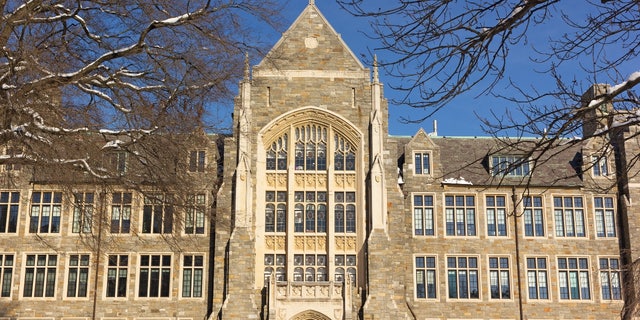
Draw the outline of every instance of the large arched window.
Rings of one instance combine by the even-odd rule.
[[[278,281],[283,278],[298,282],[317,282],[332,281],[343,282],[346,276],[355,279],[357,253],[360,249],[357,238],[359,206],[357,201],[356,190],[363,177],[358,177],[356,160],[362,157],[358,148],[361,138],[356,131],[341,119],[334,118],[336,124],[315,113],[303,115],[307,118],[298,124],[278,123],[266,129],[271,136],[265,136],[265,191],[267,195],[264,207],[265,241],[265,247],[271,248],[265,253],[291,257],[283,266],[269,265],[265,273],[275,274]],[[298,116],[294,121],[301,121]],[[334,247],[337,252],[330,252]]]

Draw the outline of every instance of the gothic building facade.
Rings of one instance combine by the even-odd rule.
[[[229,137],[200,139],[183,167],[202,188],[173,207],[166,192],[141,192],[89,182],[73,187],[68,194],[53,182],[21,167],[4,166],[0,194],[0,319],[158,319],[276,319],[280,320],[381,319],[618,319],[634,313],[636,291],[630,267],[638,257],[639,213],[632,200],[640,197],[639,169],[628,163],[640,150],[626,138],[636,135],[635,126],[615,137],[554,144],[553,156],[526,153],[526,146],[535,144],[537,139],[521,141],[517,148],[504,139],[445,137],[419,130],[413,137],[390,136],[388,129],[388,106],[375,64],[370,70],[359,61],[312,1],[259,64],[245,70],[233,112],[234,132]],[[598,129],[599,121],[585,116],[585,137]]]

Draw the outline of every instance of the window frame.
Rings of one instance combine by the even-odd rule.
[[[207,211],[208,205],[206,193],[188,194],[187,201],[187,205],[184,212],[184,224],[181,232],[185,235],[201,236],[206,234],[207,230]],[[186,229],[190,227],[190,228],[194,229],[190,232]]]
[[[56,235],[60,236],[63,223],[62,220],[65,204],[63,199],[63,195],[61,191],[45,190],[35,190],[31,192],[29,200],[29,211],[27,214],[29,218],[29,221],[27,229],[27,233],[33,233],[41,235]],[[43,218],[44,211],[43,209],[46,205],[49,209],[47,215],[49,223],[46,228],[46,232],[43,232],[44,222]],[[37,225],[33,226],[34,218],[34,210],[37,205],[38,210],[37,221]],[[50,194],[51,198],[49,202],[44,202],[46,194]],[[34,200],[35,194],[39,194],[39,200],[36,204]],[[57,223],[54,223],[55,214],[57,214]],[[54,226],[57,226],[54,232]]]
[[[412,152],[413,158],[412,156],[413,163],[412,168],[413,166],[413,174],[417,176],[431,176],[433,171],[432,168],[432,151],[426,150],[418,150]],[[418,158],[420,161],[420,166],[418,166]],[[427,160],[425,164],[425,162],[425,155]]]
[[[601,294],[600,295],[600,299],[604,301],[624,301],[623,276],[620,261],[621,261],[620,257],[610,256],[598,256],[598,283],[600,287]],[[615,289],[612,280],[612,274],[616,275],[618,283],[617,284],[617,298],[614,298],[615,293]],[[605,286],[603,283],[604,279],[603,276],[607,277],[606,279],[608,283],[608,290],[605,290]],[[617,263],[617,267],[612,267],[611,261],[616,259]],[[604,267],[602,261],[606,259],[606,267]],[[608,292],[609,298],[605,298],[605,292]]]
[[[487,237],[494,238],[505,238],[509,237],[509,227],[508,220],[509,216],[508,205],[508,196],[499,194],[494,195],[484,195],[485,204],[484,208],[485,213],[486,231]],[[494,234],[491,234],[491,230],[489,222],[491,221],[491,217],[490,210],[493,210]],[[502,199],[502,205],[500,205],[498,199]],[[500,209],[502,209],[502,213],[500,213]],[[502,223],[500,223],[500,219],[502,219]]]
[[[187,171],[191,173],[202,173],[206,171],[207,159],[206,153],[207,154],[206,150],[202,149],[197,149],[193,150],[190,150],[188,158]]]
[[[430,300],[439,300],[438,263],[438,256],[431,254],[421,254],[419,255],[414,255],[413,260],[413,266],[414,274],[413,272],[414,284],[414,299],[419,301]],[[418,287],[419,276],[418,278],[419,271],[423,271],[424,298],[420,296]],[[432,289],[430,291],[429,276],[431,274],[433,283]],[[425,265],[421,266],[420,267],[418,262],[421,257]],[[431,265],[427,262],[432,259],[434,263]]]
[[[483,297],[482,298],[481,267],[481,260],[479,255],[446,255],[445,260],[446,279],[445,281],[447,294],[445,299],[453,301],[482,301]],[[461,292],[460,287],[461,284],[460,279],[460,271],[465,271],[467,275],[466,281],[467,297],[461,297],[460,292]],[[474,271],[476,280],[475,288],[477,291],[477,297],[471,297],[472,290],[471,271]],[[456,291],[455,293],[456,297],[452,297],[451,286],[451,271],[455,272],[455,281]],[[458,267],[460,260],[458,259],[465,259],[465,267]],[[470,259],[475,259],[475,267],[471,267],[469,263]],[[452,268],[449,264],[451,260],[449,259],[454,259],[456,266]]]
[[[20,208],[21,206],[20,191],[8,190],[2,190],[0,193],[0,210],[4,213],[5,217],[4,221],[0,221],[1,228],[0,235],[7,234],[18,234],[20,223]]]
[[[132,265],[131,254],[127,253],[109,253],[105,255],[107,264],[104,270],[105,274],[104,279],[104,293],[103,298],[111,300],[125,300],[129,299],[131,290],[130,280],[132,278],[130,273]],[[110,269],[114,269],[116,271],[115,278],[114,296],[109,296],[109,273]],[[120,276],[123,269],[126,276],[124,279],[124,296],[119,296],[121,282],[120,281],[121,277]],[[114,265],[111,264],[111,258],[112,256],[116,257],[116,261]],[[122,257],[126,257],[126,265],[122,265]],[[133,289],[137,292],[137,278]]]
[[[71,214],[71,219],[70,234],[91,234],[93,229],[93,217],[95,213],[95,205],[100,203],[95,192],[88,191],[86,192],[82,191],[73,193],[73,210]]]
[[[444,194],[444,204],[443,208],[444,212],[445,232],[445,237],[478,237],[478,219],[479,221],[478,212],[477,196],[474,194],[454,193],[456,194]],[[473,216],[473,224],[469,225],[469,210],[472,210]],[[458,210],[462,209],[462,222],[459,222],[458,219],[460,216]],[[462,224],[464,233],[460,235],[460,224]],[[453,223],[452,234],[449,233],[450,229],[449,224]],[[451,210],[451,216],[453,220],[449,222],[449,210]],[[469,198],[473,199],[473,204],[469,204],[468,200]],[[463,200],[461,204],[457,201],[461,196]],[[448,198],[450,198],[454,201],[449,205]],[[473,231],[473,234],[469,234],[469,231]],[[469,228],[473,225],[473,229]]]
[[[14,289],[13,284],[15,280],[16,262],[17,255],[13,252],[0,252],[0,300],[12,298]],[[11,257],[10,264],[7,264],[7,256]]]
[[[109,231],[112,235],[127,234],[131,234],[132,217],[134,210],[134,193],[126,191],[115,191],[111,192],[110,215],[110,220]],[[114,233],[114,221],[117,221],[114,219],[114,209],[118,208],[118,231]],[[128,208],[128,219],[124,219],[127,211]],[[119,199],[116,203],[116,194],[119,194]],[[126,225],[124,221],[128,221]],[[124,231],[125,227],[126,226],[126,231]]]
[[[179,299],[186,299],[190,300],[199,299],[201,300],[205,298],[207,281],[206,276],[206,265],[207,259],[205,253],[184,253],[180,255],[180,276],[179,293],[178,295]],[[199,281],[200,289],[200,296],[194,296],[196,281],[194,276],[197,269],[201,272]],[[185,278],[187,269],[188,270],[192,271],[189,282],[189,296],[185,296],[185,284],[186,280]],[[190,266],[185,265],[188,256],[191,256],[192,265]],[[201,266],[196,265],[197,261],[196,257],[201,257]]]
[[[412,193],[411,197],[413,237],[433,237],[437,236],[437,232],[436,228],[437,224],[436,203],[436,195],[429,193]],[[421,215],[420,219],[417,218],[417,209],[421,209]],[[421,226],[418,229],[418,219]],[[418,204],[417,199],[421,199]],[[430,223],[431,228],[427,227]],[[417,233],[420,229],[420,234]],[[428,198],[431,202],[427,201]],[[429,214],[430,216],[430,222],[429,219]]]
[[[526,297],[528,302],[547,302],[552,300],[551,297],[552,294],[550,278],[550,258],[547,256],[526,256],[524,261],[525,261],[526,280],[527,290]],[[529,280],[530,280],[530,272],[535,273],[535,278],[536,298],[531,298],[531,288]],[[541,288],[540,274],[544,274],[545,279],[546,298],[541,298]],[[535,264],[532,269],[529,265],[529,259],[533,259]],[[544,259],[544,267],[539,266],[539,259]]]
[[[498,154],[494,155],[491,155],[489,160],[491,175],[495,177],[516,178],[526,177],[530,175],[532,171],[531,164],[532,163],[530,159],[521,155],[505,154]],[[517,172],[521,170],[521,174]]]
[[[594,289],[590,272],[590,262],[588,256],[557,256],[556,259],[557,280],[558,300],[560,302],[590,302],[594,301],[593,293]],[[577,275],[576,281],[579,298],[573,298],[573,294],[571,284],[572,277],[570,275],[574,273]],[[585,278],[587,282],[587,290],[588,297],[584,299],[584,289],[582,282]],[[567,298],[564,298],[562,282],[563,277],[566,282]],[[566,268],[561,268],[561,259],[565,260]],[[576,259],[576,266],[571,268],[571,260]],[[581,262],[586,261],[586,266],[581,266]],[[566,276],[562,276],[562,274],[566,274]]]
[[[60,267],[60,255],[55,253],[37,252],[39,253],[26,253],[22,255],[23,259],[22,264],[22,274],[20,286],[20,299],[26,299],[51,300],[57,300],[57,288],[58,272]],[[37,269],[44,269],[42,288],[42,296],[35,296],[38,284],[36,279]],[[32,280],[27,280],[28,269],[34,269]],[[44,265],[38,265],[39,261],[38,256],[45,256],[45,260]],[[29,256],[34,256],[34,265],[29,265]],[[27,284],[30,283],[30,295],[26,296]],[[55,257],[55,263],[51,264],[51,257]],[[53,280],[49,282],[49,276],[53,274]],[[52,291],[52,295],[47,296],[48,291]]]
[[[170,299],[174,298],[172,294],[173,280],[173,270],[174,266],[173,255],[172,253],[139,253],[137,256],[138,259],[137,264],[136,294],[135,295],[136,299]],[[158,284],[152,284],[153,279],[151,273],[153,269],[158,269]],[[145,295],[141,295],[143,285],[142,281],[146,279],[146,286]],[[159,256],[158,265],[153,265],[153,257]],[[144,265],[142,261],[144,256],[148,256],[148,264]],[[157,292],[157,296],[151,296],[153,287],[156,287]],[[163,279],[163,272],[168,269],[168,276]],[[143,269],[148,269],[148,274],[143,277]],[[165,257],[168,257],[169,265],[165,265]],[[163,290],[167,290],[167,295],[163,296]],[[166,289],[162,287],[165,285],[167,280]]]
[[[618,238],[616,207],[615,196],[609,196],[605,195],[601,196],[596,195],[592,197],[593,204],[594,224],[596,239],[613,239]],[[610,200],[610,206],[607,205],[607,200]],[[607,213],[611,213],[608,218]]]
[[[602,154],[592,154],[590,159],[591,169],[590,171],[592,176],[595,178],[605,178],[611,175],[610,168],[607,155]]]
[[[511,256],[505,255],[489,255],[486,262],[487,264],[487,268],[489,295],[489,300],[494,301],[506,301],[514,299],[514,288],[512,284],[512,279],[513,275],[511,266],[512,262]],[[492,290],[493,282],[492,273],[497,272],[497,276],[498,286],[500,290],[499,293],[499,297],[495,298]],[[503,297],[504,293],[502,290],[504,278],[502,278],[504,272],[506,272],[507,276],[506,280],[508,289],[508,297]],[[492,259],[496,259],[497,265],[496,267],[492,267]],[[506,267],[502,265],[503,259],[506,259]]]
[[[146,194],[143,196],[142,217],[140,226],[141,230],[140,234],[149,235],[155,235],[172,234],[174,231],[174,217],[175,209],[172,201],[167,200],[167,198],[173,198],[172,194],[157,193],[159,194]],[[161,213],[158,217],[156,210],[157,205],[161,208]],[[160,231],[156,233],[156,224]],[[148,231],[144,230],[148,226]],[[147,212],[150,205],[149,212]],[[167,216],[169,219],[165,220]]]
[[[523,224],[523,233],[524,237],[533,238],[542,238],[546,237],[548,232],[546,222],[547,220],[545,214],[545,197],[542,195],[534,195],[532,196],[527,196],[523,197],[522,202],[522,208],[523,212],[522,216]],[[531,235],[528,234],[528,226],[527,219],[530,214],[531,222],[529,223],[531,226]],[[538,211],[539,215],[541,228],[542,229],[538,230],[538,224],[536,221],[538,217]],[[540,204],[536,205],[535,199],[540,199]],[[530,205],[526,205],[528,201]],[[539,234],[541,230],[542,234]]]
[[[568,195],[552,195],[552,203],[554,226],[554,230],[553,234],[555,238],[576,239],[580,239],[587,240],[589,236],[588,229],[588,224],[586,212],[587,206],[586,208],[584,196]],[[567,221],[568,211],[571,211],[571,226],[573,229],[573,235],[568,235],[567,226],[569,225]],[[578,232],[577,211],[581,211],[582,227],[582,235]],[[560,210],[562,214],[560,217],[563,224],[559,224],[558,213]],[[576,199],[580,199],[581,206],[576,206]],[[562,235],[558,235],[559,230],[560,232],[559,226],[561,225]],[[571,202],[570,206],[566,201],[571,198]],[[559,198],[561,206],[557,206]]]
[[[90,292],[92,288],[91,285],[91,279],[92,255],[89,253],[75,253],[66,255],[65,273],[63,298],[67,300],[73,299],[78,300],[86,300],[91,298]],[[73,297],[69,295],[71,289],[70,286],[70,281],[72,280],[71,273],[72,269],[76,269],[78,272],[75,277],[76,279],[74,293]],[[78,296],[81,285],[80,278],[81,270],[85,270],[86,279],[84,284],[85,296]],[[72,257],[77,257],[77,265],[72,265],[71,261]],[[82,265],[83,257],[87,257],[86,265]]]

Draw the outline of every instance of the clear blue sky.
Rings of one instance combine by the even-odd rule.
[[[395,105],[390,101],[389,129],[391,135],[414,135],[421,126],[428,132],[433,131],[433,119],[438,121],[438,136],[485,136],[477,113],[482,117],[490,117],[490,110],[500,114],[507,108],[516,108],[512,103],[490,96],[479,96],[472,92],[457,98],[431,118],[425,122],[417,124],[407,124],[400,121],[401,117],[406,117],[421,111],[402,106]],[[334,28],[341,36],[357,57],[365,56],[369,57],[378,44],[363,34],[372,32],[368,21],[363,18],[357,18],[342,10],[334,0],[315,0],[316,5]],[[540,26],[536,28],[536,33],[529,37],[529,43],[521,45],[510,52],[511,57],[510,72],[507,76],[517,81],[524,86],[536,85],[538,87],[551,84],[552,79],[547,75],[536,72],[536,68],[543,68],[528,61],[528,57],[536,41],[546,41],[549,36],[563,31],[561,26],[556,25]],[[289,0],[283,12],[285,29],[289,26],[308,4],[309,0]],[[380,70],[381,81],[386,84],[385,89],[385,96],[390,100],[400,95],[389,87],[389,82],[398,80],[387,76]],[[567,78],[575,76],[571,72],[579,72],[578,68],[567,65],[563,70],[567,70]],[[628,66],[621,71],[631,74],[634,70]],[[498,87],[508,93],[507,82]],[[280,34],[275,34],[272,43],[276,42]],[[568,6],[573,5],[569,1]]]

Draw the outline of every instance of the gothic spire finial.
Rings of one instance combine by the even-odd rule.
[[[249,72],[249,56],[248,52],[245,52],[244,70],[244,79],[247,80],[248,80],[250,75]]]
[[[315,0],[309,0],[309,5],[315,5]]]
[[[379,82],[378,65],[377,59],[377,55],[375,54],[374,53],[373,68],[373,72],[374,82]]]

